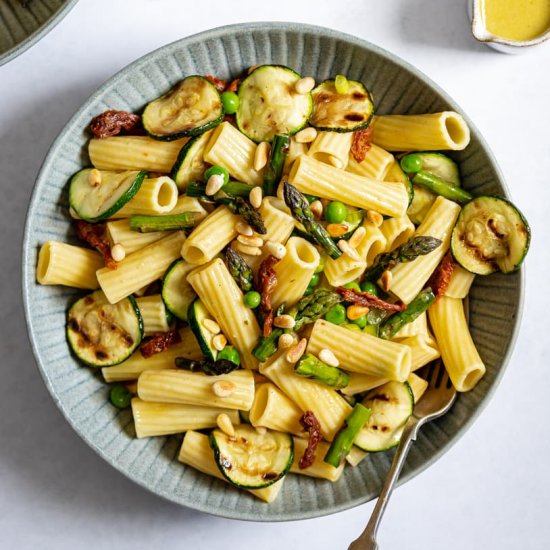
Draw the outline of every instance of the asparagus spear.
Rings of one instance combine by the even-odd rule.
[[[337,388],[345,388],[349,383],[349,375],[340,369],[326,364],[310,353],[306,353],[295,366],[295,370],[296,374],[317,380],[329,386]]]
[[[203,372],[210,376],[215,376],[229,373],[240,367],[232,361],[225,359],[220,359],[213,361],[208,360],[196,361],[181,357],[177,357],[175,360],[176,367],[194,372]]]
[[[228,204],[229,208],[235,211],[259,234],[266,234],[267,230],[259,212],[251,206],[249,202],[245,201],[242,197],[237,197],[233,206],[232,204]]]
[[[161,216],[137,215],[130,216],[130,230],[143,233],[159,231],[168,231],[189,228],[194,226],[199,216],[197,212],[181,212],[183,213]]]
[[[342,255],[342,251],[338,247],[327,231],[314,217],[310,209],[307,199],[292,185],[285,181],[284,184],[284,199],[286,204],[290,209],[293,217],[303,225],[306,231],[320,246],[324,248],[333,259],[336,259]]]
[[[253,274],[252,270],[243,257],[230,247],[226,247],[225,254],[228,270],[237,283],[240,289],[245,293],[249,291],[253,288]]]
[[[377,256],[372,266],[364,273],[364,279],[374,281],[380,278],[384,271],[393,267],[398,263],[403,263],[413,261],[419,256],[427,254],[431,252],[441,245],[442,240],[429,236],[416,236],[411,239],[393,251],[388,253],[381,254]]]
[[[427,188],[434,193],[442,196],[450,200],[463,204],[469,201],[474,197],[463,189],[448,182],[428,172],[420,170],[415,174],[412,180],[414,184],[421,185]]]
[[[316,289],[311,295],[303,297],[293,309],[288,313],[294,316],[296,322],[294,330],[299,331],[306,324],[313,323],[343,299],[337,293],[324,289]],[[253,351],[253,355],[260,361],[265,361],[277,351],[277,340],[285,331],[279,328],[274,328],[268,337],[261,337],[258,344]]]
[[[206,195],[206,183],[199,181],[194,181],[189,184],[186,190],[186,194],[189,196],[199,198],[206,200],[212,200],[216,202],[229,202],[234,200],[238,197],[248,198],[250,192],[252,188],[250,185],[235,181],[230,181],[222,186],[222,187],[217,193],[210,197]]]
[[[404,325],[413,321],[424,312],[428,309],[428,308],[435,300],[435,296],[431,288],[427,287],[418,294],[408,305],[404,310],[390,317],[380,325],[379,336],[382,338],[389,339],[395,335]]]
[[[271,150],[270,157],[264,173],[263,189],[264,195],[276,195],[278,184],[280,180],[284,166],[287,151],[288,151],[290,140],[290,136],[287,134],[276,134],[273,140]]]
[[[324,459],[325,462],[335,467],[339,467],[342,461],[350,451],[354,441],[360,431],[368,420],[371,414],[371,410],[359,403],[357,403],[345,422],[344,426],[339,431],[336,435]]]

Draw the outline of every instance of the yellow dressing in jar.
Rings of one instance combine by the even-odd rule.
[[[486,28],[490,33],[503,38],[516,41],[527,41],[538,37],[550,28],[550,0],[484,0],[484,15]]]

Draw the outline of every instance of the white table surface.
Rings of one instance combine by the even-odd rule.
[[[0,338],[2,354],[0,385],[0,549],[131,549],[161,548],[205,550],[342,549],[361,531],[371,511],[372,503],[331,516],[299,522],[261,524],[220,519],[175,506],[134,485],[95,455],[70,428],[56,408],[39,377],[27,340],[20,297],[20,247],[27,205],[37,171],[53,139],[80,104],[105,80],[139,56],[181,37],[224,24],[256,20],[296,20],[330,27],[362,37],[406,59],[442,86],[471,117],[486,138],[504,171],[514,199],[530,221],[534,240],[526,263],[527,285],[523,323],[514,354],[496,394],[469,432],[436,464],[395,492],[379,534],[382,550],[399,549],[541,549],[550,547],[550,435],[550,382],[548,314],[549,300],[550,168],[550,46],[524,56],[509,56],[493,52],[471,39],[463,0],[349,0],[342,2],[323,0],[279,0],[275,2],[205,0],[201,2],[170,0],[82,0],[52,32],[30,50],[0,69],[0,199],[1,279]]]

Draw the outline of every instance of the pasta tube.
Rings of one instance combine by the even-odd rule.
[[[423,366],[440,357],[440,353],[436,343],[433,339],[422,334],[417,334],[401,340],[398,343],[408,346],[411,350],[411,371],[416,370]]]
[[[398,264],[390,270],[391,278],[388,287],[389,291],[407,304],[418,295],[437,266],[449,248],[451,234],[461,207],[456,203],[439,196],[430,209],[425,219],[415,232],[415,236],[431,236],[441,240],[442,244],[427,255],[422,256],[411,262]]]
[[[240,353],[243,365],[249,369],[256,369],[258,363],[252,352],[260,335],[259,325],[251,309],[244,304],[243,295],[227,268],[221,259],[216,259],[210,263],[193,271],[187,279],[208,311],[218,323],[227,339],[237,348]]]
[[[316,138],[310,146],[307,154],[316,160],[333,166],[344,170],[348,164],[349,154],[353,138],[353,132],[340,133],[329,131],[323,131],[318,133]]]
[[[117,269],[113,270],[105,267],[96,272],[99,283],[109,302],[113,304],[135,292],[162,276],[170,264],[180,256],[181,247],[185,239],[183,231],[177,231],[129,255],[123,260],[117,263]]]
[[[254,157],[257,145],[228,122],[223,122],[215,128],[206,148],[204,155],[204,160],[211,164],[225,167],[231,175],[238,180],[253,185],[262,185],[262,172],[259,172],[254,169]]]
[[[222,413],[227,414],[233,424],[239,424],[239,414],[237,410],[223,409],[213,407],[179,404],[153,403],[144,401],[138,398],[133,398],[131,404],[137,438],[166,435],[184,432],[191,430],[198,430],[217,427],[217,416]]]
[[[312,411],[320,423],[322,436],[331,441],[350,413],[352,408],[335,390],[313,380],[295,374],[293,365],[287,361],[283,353],[273,361],[260,366],[260,373],[267,377],[283,391],[303,412]]]
[[[208,436],[204,434],[194,431],[188,431],[185,436],[179,453],[178,460],[183,463],[192,467],[206,474],[217,478],[223,481],[227,481],[221,473],[214,459],[213,451],[210,446]],[[271,485],[265,488],[247,490],[253,495],[268,503],[274,501],[280,491],[285,478],[283,478]]]
[[[415,234],[415,227],[407,215],[396,218],[389,218],[383,221],[380,229],[386,240],[386,246],[384,252],[390,252],[397,248],[409,240]]]
[[[455,266],[447,288],[444,292],[444,295],[451,298],[463,299],[467,297],[476,274],[467,271],[457,264]]]
[[[428,382],[417,375],[413,373],[411,373],[408,378],[407,381],[411,389],[414,398],[414,402],[417,403],[426,391],[428,387]]]
[[[36,275],[38,283],[45,285],[61,285],[85,289],[97,289],[99,285],[96,275],[96,271],[104,266],[103,257],[97,251],[57,241],[47,241],[40,247]]]
[[[361,163],[357,162],[350,154],[347,170],[348,171],[361,176],[365,176],[377,180],[384,180],[394,160],[394,158],[392,154],[377,146],[372,144],[364,159]]]
[[[168,317],[168,312],[162,299],[160,294],[156,294],[137,298],[136,301],[142,317],[143,322],[144,334],[149,335],[161,332],[167,332],[171,328]]]
[[[300,155],[294,163],[289,176],[289,182],[295,185],[300,191],[333,200],[338,200],[350,205],[369,210],[376,210],[382,214],[395,217],[405,215],[408,205],[408,193],[404,186],[397,182],[384,182],[350,173],[318,161],[306,155]]]
[[[203,373],[172,369],[156,371],[145,371],[139,376],[137,389],[138,396],[145,401],[164,403],[176,403],[203,406],[212,406],[222,408],[246,410],[247,411],[251,408],[254,397],[254,379],[251,371],[245,370],[236,370],[228,374],[213,376],[209,376]],[[220,386],[225,390],[221,396]]]
[[[133,170],[144,170],[152,172],[170,173],[180,150],[189,138],[185,138],[174,141],[160,141],[144,136],[116,136],[100,139],[91,139],[88,146],[89,157],[93,166],[101,170],[114,170],[118,171]]]
[[[178,196],[178,191],[175,182],[169,177],[164,176],[156,178],[145,178],[139,190],[134,197],[119,210],[113,214],[113,218],[125,218],[134,215],[159,215],[171,212],[177,204]]]
[[[167,236],[167,232],[161,231],[150,232],[142,233],[138,231],[134,231],[130,229],[130,219],[122,219],[106,222],[106,231],[111,247],[119,243],[124,249],[126,254],[130,254],[162,238]]]
[[[290,211],[283,201],[275,197],[268,196],[263,199],[262,204],[259,210],[261,216],[264,222],[267,232],[266,234],[262,236],[264,240],[268,240],[285,244],[295,227],[295,219],[290,215]]]
[[[461,392],[473,389],[485,372],[485,366],[480,357],[471,336],[466,319],[462,300],[442,296],[428,308],[428,314],[436,340],[438,344],[445,367],[456,390]]]
[[[468,144],[470,140],[470,131],[462,116],[452,110],[438,113],[415,115],[384,115],[374,117],[373,128],[373,141],[379,146],[390,151],[433,150],[463,150]]]
[[[342,327],[320,319],[315,322],[308,344],[307,351],[318,357],[322,349],[329,349],[334,353],[340,364],[340,368],[354,372],[400,381],[405,381],[411,370],[411,351],[409,347],[398,343],[386,340],[361,332],[353,332]]]
[[[300,459],[303,456],[308,444],[308,440],[302,438],[294,437],[294,460],[290,470],[291,473],[299,474],[317,478],[326,479],[333,482],[338,480],[343,472],[345,464],[344,460],[337,468],[325,462],[324,459],[331,445],[323,441],[319,442],[315,455],[315,459],[312,465],[302,470],[299,466]]]
[[[138,379],[141,373],[148,370],[161,370],[175,368],[175,359],[178,357],[194,360],[200,360],[204,357],[202,352],[194,335],[189,327],[185,327],[179,331],[181,342],[169,347],[164,351],[146,358],[144,358],[139,350],[134,353],[125,361],[117,365],[110,367],[103,367],[102,374],[106,383],[134,380]]]
[[[238,235],[235,227],[240,218],[232,213],[226,206],[220,206],[205,218],[201,222],[192,232],[183,245],[181,252],[182,257],[189,263],[199,265],[207,263],[215,257],[230,242]]]

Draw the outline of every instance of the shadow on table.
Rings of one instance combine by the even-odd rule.
[[[101,82],[84,82],[77,88],[67,89],[53,97],[38,98],[36,103],[21,107],[21,113],[12,113],[10,119],[16,122],[0,127],[0,165],[2,169],[0,212],[0,229],[2,237],[2,261],[0,273],[2,304],[0,311],[1,380],[0,385],[0,478],[4,494],[18,494],[17,502],[31,502],[30,511],[54,508],[65,516],[77,518],[90,514],[105,520],[105,525],[116,525],[117,517],[130,516],[143,517],[159,513],[181,519],[200,515],[162,500],[132,483],[99,458],[72,430],[55,406],[42,381],[28,342],[21,297],[21,243],[26,210],[36,175],[51,143],[68,119]]]
[[[472,35],[467,10],[467,0],[404,0],[401,4],[399,14],[403,38],[408,41],[435,48],[458,49],[476,51],[483,51],[487,48],[475,40]]]

